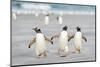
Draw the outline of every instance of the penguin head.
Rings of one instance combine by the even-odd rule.
[[[36,27],[31,30],[34,30],[36,33],[38,29],[37,27]]]
[[[64,26],[63,29],[64,30],[66,31],[68,27],[66,26]]]
[[[36,27],[31,30],[34,30],[36,33],[40,33],[42,31],[38,28]]]
[[[76,27],[77,31],[81,31],[80,27]]]
[[[37,29],[36,33],[37,31],[37,33],[41,33],[41,29]]]

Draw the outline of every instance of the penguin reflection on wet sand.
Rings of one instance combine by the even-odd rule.
[[[83,35],[81,31],[80,27],[76,27],[77,31],[74,35],[70,37],[68,41],[70,41],[73,37],[74,39],[74,41],[76,52],[80,53],[80,51],[82,47],[82,39],[84,39],[87,43],[87,40]]]
[[[31,29],[34,30],[36,33],[36,38],[35,36],[29,44],[28,47],[29,49],[33,44],[34,43],[36,42],[35,47],[36,54],[39,58],[42,57],[46,57],[47,55],[46,46],[45,41],[49,41],[52,45],[53,44],[52,40],[51,40],[44,35],[41,31],[41,30],[36,27],[36,28]]]
[[[58,53],[60,56],[61,57],[66,57],[68,53],[68,41],[69,35],[68,37],[67,28],[69,27],[65,26],[64,25],[63,30],[60,34],[52,36],[51,40],[53,40],[55,38],[59,38],[59,46]]]

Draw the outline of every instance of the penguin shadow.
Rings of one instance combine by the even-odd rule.
[[[81,50],[80,52],[79,52],[75,50],[71,51],[69,51],[69,52],[70,55],[75,54],[81,54],[86,53]],[[86,51],[85,49],[84,51]]]
[[[75,54],[77,52],[73,51],[69,51],[69,54]]]
[[[63,52],[58,53],[58,50],[54,50],[56,51],[50,53],[51,55],[55,55],[53,56],[57,58],[62,58],[70,56],[69,55],[69,53],[65,54],[67,53]]]
[[[56,50],[51,49],[53,50],[47,50],[48,56],[49,57],[51,57],[52,54],[54,58],[55,57],[58,58],[63,57],[61,58],[66,57],[67,57],[71,55],[77,53],[73,50],[74,51],[69,51],[68,53],[64,52],[60,52],[59,54],[58,49]]]
[[[47,54],[48,56],[46,57],[51,58],[59,58],[59,54],[58,54],[57,50],[47,50]]]

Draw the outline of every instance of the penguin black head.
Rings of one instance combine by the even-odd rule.
[[[37,31],[37,33],[41,33],[41,29],[37,29],[36,33]]]
[[[77,31],[81,31],[80,27],[76,27]]]
[[[68,27],[66,26],[64,26],[63,29],[64,30],[66,31]]]

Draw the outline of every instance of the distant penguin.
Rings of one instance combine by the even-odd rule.
[[[58,16],[57,18],[57,22],[60,24],[62,24],[63,20],[62,16]]]
[[[49,23],[49,15],[48,13],[45,17],[45,25],[48,25]]]
[[[80,51],[82,47],[82,39],[84,39],[87,43],[87,40],[83,35],[81,31],[80,27],[76,27],[77,31],[75,34],[76,35],[71,36],[68,41],[70,41],[70,39],[74,38],[74,41],[76,52],[80,53]]]
[[[46,57],[47,55],[46,47],[45,40],[49,41],[52,45],[54,43],[44,35],[41,31],[41,30],[36,27],[37,28],[33,28],[33,30],[37,33],[35,38],[33,38],[33,39],[29,44],[28,48],[30,48],[32,44],[36,42],[35,51],[36,51],[36,55],[39,57]]]
[[[37,12],[35,12],[35,17],[38,17],[39,15],[39,13]]]
[[[67,55],[68,51],[68,37],[67,28],[69,27],[65,26],[64,25],[63,30],[60,34],[53,36],[52,36],[51,40],[53,40],[53,38],[59,37],[59,46],[58,53],[61,57],[65,57]]]
[[[17,17],[16,13],[13,12],[12,15],[12,17],[15,21],[17,18]]]

